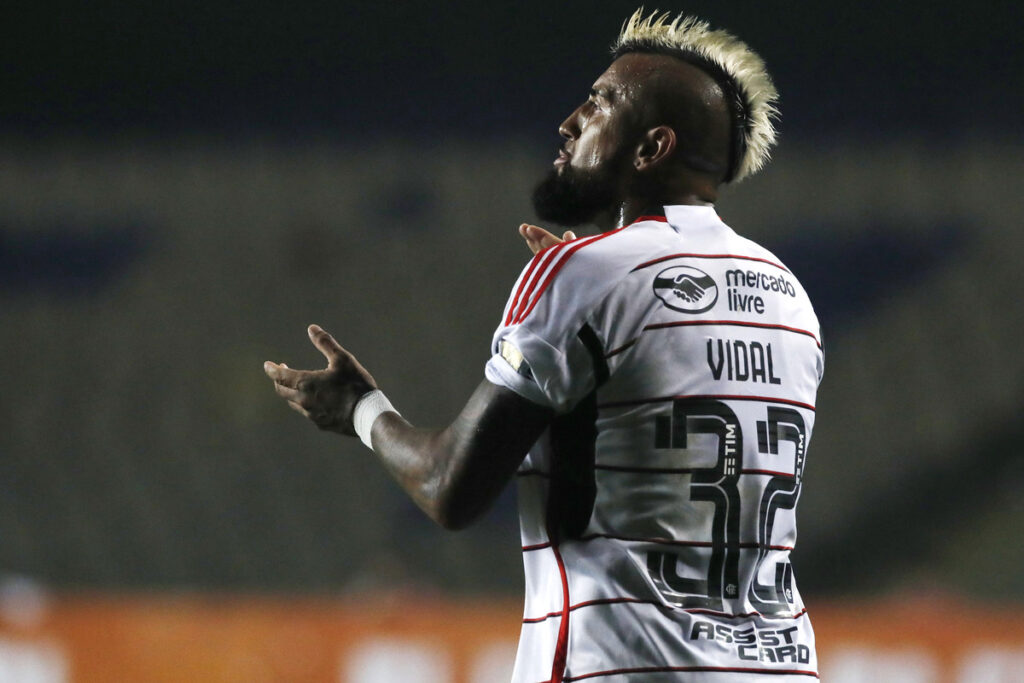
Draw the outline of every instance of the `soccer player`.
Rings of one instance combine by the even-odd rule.
[[[310,339],[329,361],[326,370],[302,371],[266,362],[277,393],[321,428],[359,436],[422,509],[446,529],[467,526],[489,506],[513,475],[518,481],[526,592],[525,615],[513,678],[518,683],[600,680],[609,683],[809,680],[817,677],[814,637],[789,558],[796,539],[795,517],[823,363],[818,322],[802,285],[772,253],[730,230],[713,209],[720,185],[740,180],[764,166],[774,140],[775,90],[761,59],[740,41],[693,18],[637,14],[623,26],[609,68],[596,80],[587,99],[559,126],[565,144],[533,198],[539,218],[567,226],[594,223],[600,234],[562,241],[534,225],[520,229],[535,254],[514,286],[494,336],[484,379],[451,425],[437,430],[415,428],[395,411],[368,372],[324,330],[310,326]]]

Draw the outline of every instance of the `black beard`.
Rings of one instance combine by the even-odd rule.
[[[534,189],[532,199],[535,211],[539,219],[567,227],[572,227],[591,222],[601,213],[613,209],[616,186],[613,174],[609,172],[610,164],[601,169],[583,174],[566,165],[562,167],[561,174],[553,167],[548,174]]]

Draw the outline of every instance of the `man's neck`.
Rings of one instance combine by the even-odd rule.
[[[601,230],[605,231],[630,224],[643,216],[664,215],[664,207],[672,205],[714,206],[713,201],[709,201],[699,196],[695,193],[684,193],[661,202],[641,201],[633,199],[628,199],[619,206],[617,210],[600,215],[595,222]]]

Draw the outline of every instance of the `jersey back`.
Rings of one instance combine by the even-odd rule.
[[[665,217],[651,217],[609,233],[561,245],[536,256],[516,284],[495,337],[487,378],[556,411],[557,417],[523,463],[518,476],[527,597],[515,681],[628,680],[747,680],[816,677],[813,632],[796,585],[790,555],[796,540],[795,515],[815,413],[814,401],[823,366],[819,325],[806,294],[792,273],[766,250],[729,229],[710,207],[666,207]]]

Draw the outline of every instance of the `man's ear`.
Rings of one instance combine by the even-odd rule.
[[[671,157],[676,150],[677,138],[675,132],[671,127],[663,125],[651,129],[646,132],[637,148],[634,164],[637,171],[643,172],[651,169],[661,164]]]

